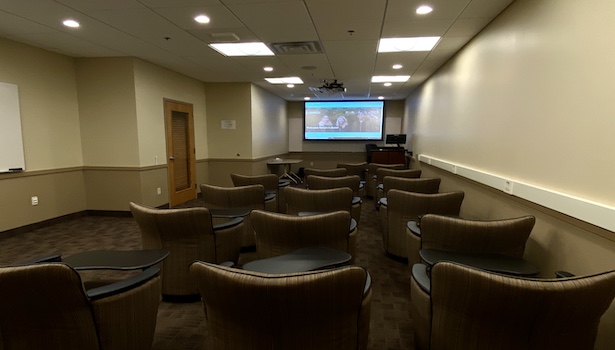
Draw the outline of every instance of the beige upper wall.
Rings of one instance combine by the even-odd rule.
[[[135,97],[134,65],[135,59],[129,58],[82,58],[76,60],[76,70],[79,100],[78,105],[81,124],[81,131],[83,138],[82,145],[84,164],[90,166],[122,166],[135,167],[140,165],[139,155],[138,130]]]
[[[602,33],[611,33],[614,29],[615,2],[608,0],[593,0],[591,6],[579,1],[539,1],[517,0],[493,22],[408,100],[409,114],[415,118],[415,126],[412,144],[416,153],[421,153],[548,189],[609,205],[615,205],[615,186],[608,186],[615,168],[612,158],[615,141],[611,134],[615,127],[615,99],[611,97],[615,87],[615,66],[611,63],[615,55],[615,46],[608,43]]]
[[[286,101],[278,97],[255,85],[252,85],[251,93],[252,150],[252,158],[257,159],[269,156],[279,155],[288,152],[288,119],[286,115]]]
[[[304,102],[300,101],[291,101],[287,103],[287,110],[289,121],[288,130],[289,140],[289,151],[294,152],[365,152],[365,143],[373,143],[375,142],[351,141],[337,141],[333,142],[323,141],[303,141],[303,110]],[[404,100],[391,100],[385,102],[385,133],[401,133],[402,119],[404,116]],[[379,145],[384,145],[384,140],[376,142]]]
[[[205,87],[203,82],[182,75],[141,60],[134,60],[135,74],[136,116],[138,127],[138,137],[140,166],[147,166],[156,165],[156,160],[161,164],[167,164],[164,112],[164,99],[167,99],[192,104],[193,110],[196,155],[196,159],[204,159],[208,157],[209,149],[207,143],[207,128],[205,98]]]
[[[252,159],[252,153],[251,96],[251,84],[247,83],[206,83],[205,88],[207,111],[207,141],[209,145],[209,158],[220,159]],[[224,120],[235,120],[236,129],[221,129],[221,123]]]
[[[79,114],[78,110],[74,60],[68,57],[0,38],[0,81],[18,85],[20,110],[24,148],[25,166],[28,171],[69,167],[79,166],[83,165]]]

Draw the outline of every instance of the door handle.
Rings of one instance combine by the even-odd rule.
[[[174,156],[170,156],[169,159],[170,160],[175,160],[175,157]]]

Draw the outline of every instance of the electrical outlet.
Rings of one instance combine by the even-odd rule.
[[[310,166],[313,166],[315,164],[312,162],[310,162]]]
[[[32,206],[35,206],[39,204],[39,200],[37,196],[32,196],[31,198],[31,202]]]
[[[157,195],[161,195],[161,189],[159,186],[156,191],[157,191]]]
[[[504,192],[508,194],[512,194],[513,192],[513,182],[509,180],[507,180],[505,181]]]

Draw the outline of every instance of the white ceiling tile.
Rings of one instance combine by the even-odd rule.
[[[446,19],[439,20],[427,20],[405,21],[386,21],[383,26],[382,35],[383,38],[401,37],[411,37],[434,36],[443,36],[454,22],[454,20]]]
[[[279,42],[310,41],[319,39],[313,26],[308,12],[303,2],[283,2],[281,3],[235,4],[228,6],[240,20],[247,26],[264,42],[270,43]]]

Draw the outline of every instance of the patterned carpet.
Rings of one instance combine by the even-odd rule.
[[[359,227],[356,264],[365,267],[370,273],[372,277],[373,298],[369,339],[369,348],[376,350],[414,349],[411,318],[409,312],[409,269],[407,265],[389,258],[382,249],[379,214],[375,209],[373,201],[369,199],[364,199]],[[84,216],[67,220],[25,233],[0,235],[0,265],[5,265],[57,252],[65,256],[88,250],[115,249],[120,250],[140,249],[140,233],[135,221],[129,217]],[[159,309],[155,339],[152,349],[160,350],[181,349],[203,349],[204,339],[206,335],[202,306],[200,302],[190,303],[175,303],[161,302]],[[105,279],[107,272],[88,271],[81,274],[84,280]],[[254,253],[243,253],[239,261],[244,263],[254,258]],[[194,204],[198,205],[198,199]]]

